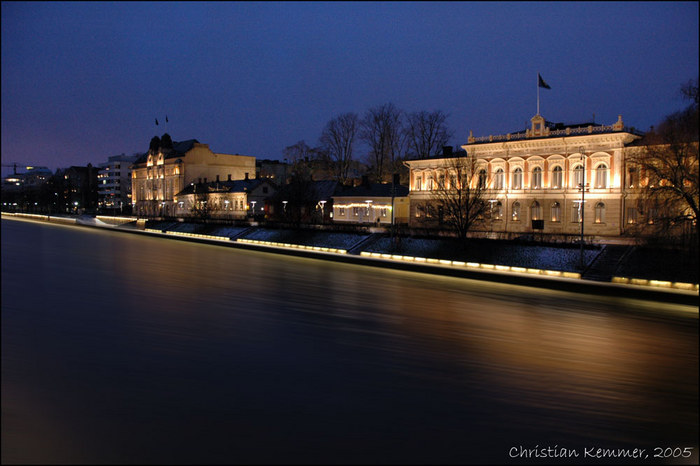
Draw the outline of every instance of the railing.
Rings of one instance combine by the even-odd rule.
[[[557,130],[550,130],[541,135],[534,135],[529,132],[498,135],[493,135],[470,138],[468,144],[491,142],[496,142],[529,139],[539,137],[543,137],[566,136],[588,134],[612,132],[617,131],[624,131],[634,133],[634,129],[626,127],[617,130],[613,125],[599,125],[597,126],[591,126],[575,128],[568,128]]]

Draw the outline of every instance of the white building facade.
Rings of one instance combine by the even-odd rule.
[[[627,221],[625,209],[625,152],[628,145],[642,137],[633,130],[625,127],[621,115],[613,125],[588,124],[569,126],[549,123],[539,114],[531,119],[532,126],[524,132],[479,138],[469,137],[468,143],[462,146],[468,156],[475,159],[477,175],[472,182],[485,184],[484,196],[489,205],[489,212],[472,230],[478,232],[497,233],[506,237],[537,233],[566,237],[580,234],[582,217],[585,236],[590,237],[606,237],[623,235]],[[435,190],[440,182],[450,179],[450,162],[446,157],[406,161],[410,169],[410,224],[414,226],[440,228],[439,219],[426,219],[424,206],[436,202]]]

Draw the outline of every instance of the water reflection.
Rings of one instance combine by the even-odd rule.
[[[504,463],[511,446],[613,447],[697,446],[698,335],[696,318],[679,318],[698,310],[675,306],[641,311],[641,302],[577,295],[245,251],[108,232],[2,220],[2,414],[3,462],[200,463],[359,463]]]

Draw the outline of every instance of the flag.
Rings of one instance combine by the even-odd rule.
[[[166,120],[165,118],[166,124],[168,122],[168,118],[166,114]]]
[[[159,125],[159,123],[156,117],[155,122],[156,123],[154,124]]]
[[[544,81],[539,73],[538,74],[538,87],[544,88],[547,89],[551,89],[551,87]]]

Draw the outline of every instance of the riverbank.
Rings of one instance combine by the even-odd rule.
[[[21,219],[108,229],[220,245],[410,271],[593,294],[613,295],[630,298],[696,304],[698,295],[697,277],[695,282],[682,280],[697,274],[697,267],[685,269],[679,258],[667,257],[668,264],[661,264],[662,254],[655,254],[655,262],[645,261],[644,256],[648,251],[627,245],[589,245],[583,251],[584,267],[581,267],[581,250],[578,246],[564,245],[549,245],[488,240],[472,240],[467,247],[463,247],[453,240],[442,238],[393,238],[380,231],[372,231],[351,233],[317,230],[269,229],[253,225],[241,226],[141,220],[119,217],[54,217],[26,214],[3,214],[3,218]],[[618,271],[631,272],[630,264],[640,264],[640,274],[616,275]]]

